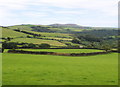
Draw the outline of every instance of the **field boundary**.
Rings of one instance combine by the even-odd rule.
[[[52,55],[65,56],[90,56],[95,55],[106,54],[111,53],[111,51],[107,52],[98,52],[84,53],[61,53],[53,52],[41,51],[37,52],[39,51],[35,52],[37,51],[31,51],[17,50],[8,50],[8,53],[15,53],[28,54],[33,54],[46,55]]]

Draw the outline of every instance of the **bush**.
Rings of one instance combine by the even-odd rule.
[[[106,44],[103,44],[101,48],[105,50],[107,52],[112,50],[110,49],[112,49],[110,45]]]
[[[38,46],[41,48],[50,48],[50,45],[45,43],[43,43]]]
[[[3,54],[4,51],[4,48],[1,49]]]
[[[36,48],[36,45],[32,43],[26,43],[22,45],[22,48]]]
[[[78,39],[74,39],[73,38],[72,43],[80,44],[80,41]]]
[[[29,45],[28,43],[28,48],[35,48],[37,46],[34,44],[30,43]]]
[[[11,42],[3,42],[2,44],[2,48],[7,49],[14,49],[18,48],[17,45],[19,43]]]

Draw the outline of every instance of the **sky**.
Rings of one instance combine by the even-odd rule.
[[[64,24],[77,24],[83,26],[103,27],[117,27],[118,25],[118,1],[120,0],[0,0],[0,25],[3,26],[7,26],[23,24],[40,24],[45,25],[57,23]]]

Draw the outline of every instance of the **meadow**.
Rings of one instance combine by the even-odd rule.
[[[27,35],[23,33],[17,32],[9,29],[3,28],[2,31],[2,37],[9,37],[13,38],[20,37],[26,37]]]
[[[63,38],[61,37],[68,38],[73,38],[69,35],[73,35],[71,34],[58,33],[52,33],[42,32],[30,31],[29,32],[37,34],[41,34],[42,36],[51,37],[56,37]]]
[[[97,52],[108,51],[114,49],[116,49],[118,44],[117,41],[119,37],[116,34],[117,31],[113,30],[93,30],[97,28],[89,27],[85,27],[69,25],[64,25],[56,26],[56,24],[51,26],[37,25],[31,25],[27,24],[29,25],[18,25],[5,27],[1,26],[0,30],[2,30],[2,36],[0,36],[0,41],[5,43],[1,44],[0,43],[0,48],[4,47],[4,51],[2,54],[2,77],[3,85],[117,85],[118,83],[118,53],[111,53],[102,55],[88,56],[79,56],[75,57],[71,56],[64,56],[46,55],[24,54],[11,53],[7,53],[8,49],[17,49],[29,51],[45,51],[49,52],[66,53],[86,53]],[[38,45],[42,45],[40,44],[45,43],[51,46],[49,49],[34,49],[35,48],[43,48]],[[63,48],[66,47],[70,49],[50,49],[51,48]],[[95,50],[96,48],[99,49],[105,49],[103,50]],[[86,49],[79,49],[81,48],[88,48]],[[29,42],[33,46],[28,46],[30,45]],[[71,49],[72,48],[79,48],[77,49]],[[33,47],[34,44],[37,47]],[[95,48],[93,49],[88,49],[90,48]]]
[[[18,54],[6,53],[1,54],[3,55],[3,85],[117,85],[118,83],[118,55],[117,53],[113,53],[109,54],[92,56],[80,57],[74,57],[60,56],[44,55],[40,55],[22,54]]]
[[[38,44],[45,43],[50,44],[52,46],[67,46],[65,44],[54,40],[53,41],[51,40],[45,40],[41,39],[29,38],[17,38],[10,41],[11,42],[16,42],[23,43],[21,42],[28,43]]]

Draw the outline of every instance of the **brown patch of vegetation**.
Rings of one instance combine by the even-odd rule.
[[[38,54],[49,55],[53,55],[66,56],[89,56],[103,54],[107,54],[111,52],[99,52],[85,53],[63,53],[49,52],[42,51],[38,52],[31,51],[17,50],[9,50],[8,53],[17,53],[30,54]]]

